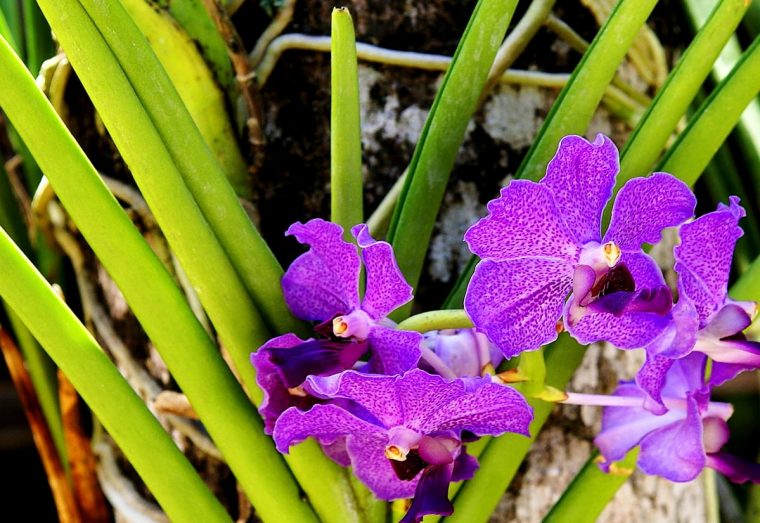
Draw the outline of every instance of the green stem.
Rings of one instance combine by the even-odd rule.
[[[218,352],[217,348],[195,317],[173,279],[112,195],[25,68],[4,41],[0,40],[0,105],[26,142],[32,146],[35,157],[81,233],[118,286],[179,385],[185,393],[262,518],[273,521],[289,518],[305,521],[315,521],[313,513],[303,501],[284,463],[263,430],[260,418]],[[73,23],[78,6],[65,12],[72,28],[81,29],[79,45],[96,46],[99,38],[85,27]],[[103,394],[103,387],[98,381],[97,394],[120,407],[117,398]],[[179,492],[174,484],[174,495],[187,503],[186,492]],[[115,79],[104,71],[100,71],[109,87]],[[56,9],[64,2],[52,2],[42,8]],[[70,363],[56,362],[69,374]],[[159,459],[146,453],[136,459]],[[111,96],[112,104],[119,105],[119,96]],[[146,150],[147,161],[156,159]],[[174,193],[166,192],[165,199],[171,199]],[[7,267],[2,274],[13,274]]]
[[[607,505],[621,487],[633,473],[638,455],[638,448],[634,448],[619,462],[612,464],[609,473],[603,472],[599,467],[597,461],[598,453],[594,453],[588,460],[544,519],[542,523],[594,523]]]
[[[431,311],[415,315],[408,318],[399,323],[397,327],[400,330],[416,331],[422,333],[435,330],[467,328],[472,328],[473,324],[471,320],[464,310],[458,309],[446,310]]]
[[[185,184],[174,157],[166,148],[150,116],[136,95],[132,85],[85,10],[74,0],[40,0],[40,5],[51,23],[73,66],[110,133],[169,243],[198,294],[249,393],[256,399],[261,397],[249,359],[250,351],[268,341],[268,331],[255,305],[241,284],[238,274]],[[147,44],[139,31],[130,21],[142,42]]]
[[[757,95],[760,90],[760,37],[757,37],[746,51],[728,76],[718,85],[692,118],[687,127],[661,161],[657,169],[672,173],[689,185],[693,185],[737,122],[745,108]]]
[[[435,221],[456,156],[464,136],[467,125],[476,107],[495,55],[516,6],[516,0],[479,0],[472,15],[426,121],[409,167],[409,171],[389,228],[388,239],[393,246],[400,269],[414,288],[418,283]],[[409,315],[411,303],[394,312],[393,318],[399,320]]]
[[[293,318],[285,304],[280,285],[282,269],[269,248],[251,222],[217,161],[207,146],[166,73],[145,39],[119,1],[101,2],[93,0],[79,0],[95,29],[101,35],[120,70],[119,77],[124,77],[135,94],[129,97],[135,107],[142,106],[141,116],[154,130],[151,135],[158,134],[156,146],[165,147],[173,166],[172,171],[179,172],[202,214],[202,218],[207,221],[262,315],[275,332],[306,333],[305,326]],[[91,80],[83,82],[105,121],[107,111],[112,113],[106,124],[114,135],[122,125],[108,108],[113,95],[97,96],[94,90],[111,85],[102,81],[104,71],[88,71]],[[88,54],[76,45],[76,39],[81,37],[62,25],[62,16],[56,16],[52,24],[68,53],[75,70],[82,76]],[[144,194],[151,207],[156,207],[158,194]],[[149,173],[164,172],[150,164]],[[130,167],[140,161],[133,155]],[[43,0],[40,4],[49,4],[51,0]],[[185,219],[180,213],[174,217]]]
[[[348,241],[353,240],[349,228],[363,222],[363,200],[360,117],[358,72],[355,37],[352,19],[348,8],[334,8],[332,14],[331,61],[331,124],[330,133],[331,155],[331,220],[344,228],[344,238]]]
[[[0,294],[9,303],[63,371],[107,429],[171,519],[187,522],[194,521],[222,522],[231,520],[225,510],[139,397],[134,392],[86,329],[14,244],[4,231],[0,231],[0,258],[3,268],[0,272]],[[0,55],[7,48],[3,39],[0,43]]]
[[[669,138],[676,128],[679,121],[686,112],[710,72],[715,61],[724,45],[733,34],[749,5],[743,0],[727,0],[717,3],[711,15],[682,56],[627,141],[621,153],[620,171],[616,179],[616,186],[620,189],[630,178],[647,175],[659,156]]]
[[[522,391],[528,397],[534,397],[544,391],[547,371],[544,356],[544,349],[542,348],[536,351],[528,351],[524,352],[520,355],[519,368],[520,373],[527,377],[528,381],[523,384]]]

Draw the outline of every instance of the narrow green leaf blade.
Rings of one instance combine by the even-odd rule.
[[[661,161],[658,169],[672,173],[689,185],[693,185],[733,128],[747,106],[760,93],[760,37],[757,37],[746,51],[728,76],[718,85],[692,118],[687,127]]]
[[[622,187],[630,178],[647,175],[660,155],[666,143],[697,94],[700,87],[709,74],[724,45],[734,33],[749,5],[743,0],[725,0],[716,4],[710,16],[669,75],[665,83],[629,137],[621,154],[620,171],[616,179],[616,187]]]
[[[162,264],[112,195],[25,68],[2,40],[0,47],[0,105],[19,131],[24,141],[32,146],[35,157],[82,234],[122,291],[127,301],[159,352],[262,517],[274,521],[288,517],[304,521],[315,521],[313,513],[302,499],[284,462],[264,433],[260,418],[218,352],[217,348],[193,314],[179,289]],[[78,45],[96,48],[101,39],[88,21],[76,18],[76,14],[86,15],[77,4],[67,5],[57,0],[41,6],[49,17],[58,8],[64,9],[68,27],[79,36]],[[114,88],[117,75],[107,76],[109,88]],[[117,104],[122,100],[114,96],[111,103]],[[175,194],[169,191],[166,196],[170,200]],[[157,160],[146,151],[149,160]],[[229,430],[232,422],[236,430]],[[269,492],[278,492],[276,498]]]
[[[334,8],[332,14],[331,53],[331,127],[330,132],[331,154],[331,220],[344,228],[344,239],[351,241],[350,227],[363,222],[363,200],[358,72],[355,37],[352,19],[348,8]]]
[[[615,73],[637,34],[656,4],[657,0],[619,1],[573,72],[568,84],[563,88],[549,113],[545,122],[518,170],[516,177],[537,181],[543,177],[548,163],[555,153],[560,140],[568,134],[583,134]]]
[[[280,285],[282,269],[271,251],[249,219],[220,166],[207,146],[169,78],[144,37],[119,1],[103,2],[92,0],[79,0],[112,52],[163,143],[207,222],[217,237],[249,293],[269,325],[277,332],[303,332],[303,325],[294,320],[285,304]],[[69,54],[78,50],[71,36],[68,40]],[[59,22],[56,32],[63,42],[62,31],[66,30]],[[102,115],[108,107],[106,103],[97,104]]]
[[[490,68],[516,6],[517,0],[479,0],[457,49],[427,118],[408,170],[408,174],[393,216],[387,239],[393,246],[399,266],[408,281],[413,287],[417,285],[436,218],[455,159],[463,139],[467,125],[476,107]],[[409,315],[410,304],[398,311],[395,320]]]

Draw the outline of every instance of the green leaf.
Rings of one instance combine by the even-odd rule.
[[[713,91],[689,122],[688,126],[668,151],[660,163],[657,169],[672,173],[689,185],[693,185],[706,167],[739,119],[746,106],[760,93],[760,37],[758,37],[744,53],[730,73]]]
[[[417,285],[436,218],[456,156],[465,134],[466,127],[476,107],[490,68],[516,6],[517,0],[479,0],[457,49],[427,118],[410,164],[407,177],[394,213],[387,238],[393,246],[400,269],[413,287]],[[412,304],[410,304],[396,311],[395,320],[408,316]]]
[[[249,219],[218,163],[208,148],[169,78],[147,42],[120,2],[101,2],[93,0],[80,0],[83,6],[112,54],[111,63],[115,59],[119,77],[124,77],[134,92],[129,98],[130,112],[140,111],[141,115],[130,115],[132,120],[128,126],[111,107],[112,93],[107,89],[111,82],[102,82],[106,75],[101,71],[90,71],[89,81],[82,81],[115,139],[121,130],[131,129],[128,137],[117,144],[133,171],[143,171],[141,187],[149,204],[161,223],[158,199],[168,200],[166,192],[161,195],[145,189],[147,176],[157,171],[155,166],[136,157],[144,143],[136,144],[133,140],[139,137],[140,142],[156,141],[153,148],[165,148],[171,160],[173,172],[179,172],[202,214],[267,323],[276,332],[305,332],[304,326],[293,318],[285,304],[280,285],[282,269],[269,248]],[[77,36],[60,22],[65,15],[61,14],[51,22],[81,79],[85,68],[93,67],[84,63],[94,53],[76,45]],[[145,135],[133,126],[138,118],[155,130]],[[187,220],[181,213],[173,213],[173,218]],[[178,196],[186,192],[174,183]],[[93,94],[96,89],[102,90],[100,97]],[[209,268],[216,271],[215,263],[208,263]],[[135,167],[142,162],[141,169]]]
[[[331,125],[330,132],[331,154],[331,220],[344,228],[344,238],[348,241],[353,240],[349,228],[363,222],[363,197],[358,73],[355,36],[352,18],[347,8],[334,8],[332,14],[331,53]]]
[[[548,163],[555,153],[560,140],[568,134],[584,134],[592,117],[616,71],[642,26],[654,7],[657,0],[641,0],[637,1],[619,1],[575,69],[567,85],[563,88],[549,113],[545,122],[518,170],[516,177],[537,181],[543,177]]]
[[[229,516],[181,452],[89,333],[10,239],[4,231],[0,230],[0,259],[3,269],[0,273],[0,294],[12,307],[60,367],[119,446],[171,519],[175,521],[196,521],[219,522],[231,521]],[[6,42],[0,38],[0,62],[5,72]]]
[[[0,105],[27,144],[81,233],[118,286],[179,385],[190,401],[262,518],[273,521],[289,518],[305,521],[315,521],[313,513],[303,501],[284,462],[264,433],[260,418],[220,355],[217,348],[193,314],[183,295],[163,265],[110,192],[27,71],[5,42],[0,40]],[[48,17],[59,8],[66,9],[67,26],[78,35],[77,44],[102,51],[102,42],[78,4],[52,1],[42,6]],[[121,398],[103,385],[94,372],[89,378],[98,398],[122,409]],[[70,351],[81,347],[55,330],[70,346],[56,361],[76,386]],[[113,105],[119,106],[118,74],[107,68],[95,70],[105,77]],[[20,307],[28,307],[23,300],[11,304],[32,330],[51,320],[33,315],[36,308],[26,315]],[[140,463],[161,462],[149,442],[144,442],[143,455],[132,456]],[[22,269],[6,265],[0,273],[12,282],[21,281],[13,271]],[[185,491],[178,491],[172,482],[173,495],[190,504]],[[133,439],[141,433],[130,426],[128,431]],[[149,150],[144,150],[147,160],[156,160]],[[123,410],[119,410],[120,419],[130,419]],[[169,191],[165,196],[170,201],[176,194]],[[163,477],[167,477],[168,468],[160,471]]]
[[[668,139],[694,99],[725,44],[734,33],[748,7],[746,0],[725,0],[716,4],[711,14],[669,75],[665,83],[629,137],[621,154],[620,171],[616,179],[616,187],[622,187],[630,178],[647,175],[660,155]]]
[[[54,29],[74,69],[93,102],[175,254],[200,298],[202,304],[234,362],[236,369],[252,395],[260,394],[249,358],[250,351],[266,342],[269,334],[254,303],[241,284],[238,274],[187,186],[173,155],[168,151],[149,114],[136,95],[132,85],[85,10],[74,0],[55,1],[41,0],[40,5]],[[138,40],[158,63],[139,29],[129,20]],[[191,119],[192,126],[201,143],[185,145],[204,149],[211,156]],[[184,134],[178,124],[174,134]],[[171,112],[165,112],[165,121],[172,116]],[[219,209],[223,211],[223,202],[219,202]],[[178,101],[179,96],[172,90]]]
[[[50,29],[41,12],[34,0],[22,0],[25,47],[25,61],[28,69],[35,75],[39,72],[42,62],[54,55],[56,50],[52,38]]]

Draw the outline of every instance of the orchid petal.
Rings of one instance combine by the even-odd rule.
[[[529,426],[533,417],[532,409],[520,393],[507,386],[485,381],[470,394],[464,394],[431,412],[419,430],[428,433],[447,430],[458,432],[465,429],[479,436],[500,434],[506,432],[516,433],[529,436]]]
[[[379,499],[388,500],[408,498],[413,497],[420,475],[408,481],[400,480],[396,474],[389,460],[385,455],[386,435],[362,435],[358,434],[347,437],[347,447],[351,460],[354,473]]]
[[[619,316],[606,312],[594,312],[588,307],[576,307],[572,296],[565,306],[565,328],[574,338],[584,345],[603,340],[608,341],[619,348],[626,349],[640,348],[648,344],[664,330],[669,325],[669,316],[652,312],[627,312]]]
[[[665,384],[666,375],[671,368],[675,360],[670,358],[647,353],[646,362],[638,372],[636,376],[636,383],[640,389],[647,393],[648,396],[643,406],[651,412],[658,415],[664,414],[667,410],[662,399],[662,390]]]
[[[613,241],[624,251],[638,251],[643,243],[653,244],[659,242],[662,230],[667,227],[679,225],[693,216],[696,205],[696,199],[687,185],[668,173],[655,173],[647,178],[632,178],[620,190],[614,202],[610,225],[604,237],[604,242]]]
[[[387,438],[383,429],[356,416],[343,408],[329,404],[319,404],[304,412],[294,408],[288,408],[278,419],[274,427],[273,436],[277,448],[281,453],[288,454],[289,447],[303,441],[309,437],[313,437],[321,443],[329,444],[334,442],[342,436],[357,434],[366,436],[373,435],[384,442]]]
[[[466,453],[466,447],[463,446],[458,457],[455,461],[451,481],[454,482],[467,480],[472,478],[477,470],[479,469],[479,464],[477,458]]]
[[[693,349],[697,339],[697,332],[699,328],[699,319],[692,302],[686,296],[682,296],[673,308],[671,313],[672,319],[668,326],[663,330],[661,334],[645,347],[647,354],[662,356],[669,358],[679,358],[689,353]]]
[[[696,478],[705,466],[705,453],[702,440],[703,433],[702,422],[697,401],[690,396],[687,400],[687,410],[685,418],[681,421],[660,428],[652,432],[641,440],[638,464],[641,469],[648,474],[658,475],[676,482],[685,482]]]
[[[522,258],[499,262],[483,260],[477,266],[468,287],[465,299],[465,309],[478,329],[486,333],[490,340],[500,348],[508,358],[514,356],[525,350],[534,350],[557,338],[556,324],[562,313],[562,305],[572,285],[573,266],[564,261],[542,258]]]
[[[594,142],[590,143],[580,136],[566,136],[561,140],[556,154],[547,167],[547,175],[539,182],[552,190],[557,207],[567,225],[581,244],[591,241],[599,241],[601,236],[600,224],[603,211],[612,194],[615,178],[619,170],[619,160],[617,148],[608,137],[598,133]]]
[[[285,334],[269,341],[256,352],[251,354],[251,362],[256,369],[256,380],[263,393],[263,399],[258,409],[264,421],[266,434],[271,434],[277,419],[287,408],[294,407],[306,410],[320,400],[313,397],[296,395],[290,393],[276,365],[271,360],[271,353],[268,349],[273,346],[280,347],[294,347],[302,344],[306,341],[293,334]]]
[[[412,299],[412,287],[407,283],[396,262],[391,245],[383,241],[376,241],[372,238],[366,225],[362,224],[352,227],[352,232],[360,248],[366,272],[366,289],[361,308],[374,319],[386,317],[389,313]]]
[[[720,452],[707,455],[707,466],[719,472],[735,483],[739,484],[747,482],[751,482],[756,484],[760,483],[760,464],[749,462],[727,453]]]
[[[400,374],[415,367],[419,361],[421,354],[421,346],[423,339],[423,335],[417,332],[400,330],[379,326],[373,326],[369,335],[368,340],[372,355],[370,361],[373,372],[380,374]]]
[[[492,258],[496,260],[506,260],[525,256],[554,258],[573,263],[578,259],[579,253],[578,241],[566,225],[556,204],[551,189],[541,184],[524,180],[514,180],[501,190],[501,197],[488,203],[489,215],[475,223],[465,234],[464,238],[473,253],[483,258]]]
[[[718,210],[702,216],[691,223],[685,224],[680,229],[681,244],[674,248],[675,264],[674,268],[680,277],[679,286],[682,294],[688,295],[694,302],[703,325],[707,323],[710,316],[724,304],[727,296],[727,287],[734,247],[737,240],[743,233],[738,224],[739,219],[745,215],[745,211],[739,204],[739,198],[731,196],[729,207],[719,206]]]
[[[723,306],[710,318],[709,322],[702,331],[702,334],[716,339],[720,339],[736,335],[748,327],[752,323],[752,319],[742,307],[738,305],[729,303]]]
[[[602,429],[594,440],[602,455],[608,463],[620,460],[648,434],[652,431],[683,419],[684,413],[672,410],[660,416],[655,415],[643,408],[631,407],[605,407],[602,416]],[[618,386],[613,395],[617,396],[642,398],[642,405],[646,395],[633,384],[625,383]]]
[[[452,474],[453,464],[430,466],[426,468],[418,482],[414,495],[414,499],[406,515],[401,519],[400,523],[420,523],[425,515],[435,514],[442,515],[452,515],[454,508],[448,497],[448,489]]]
[[[355,246],[342,240],[343,229],[338,225],[319,219],[313,219],[305,224],[295,223],[288,230],[286,235],[293,235],[301,243],[309,246],[310,250],[296,258],[285,273],[282,279],[283,292],[288,306],[295,316],[302,319],[322,321],[330,319],[337,314],[347,313],[359,306],[358,284],[360,269],[360,261]]]

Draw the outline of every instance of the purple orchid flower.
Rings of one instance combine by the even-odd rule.
[[[345,458],[352,465],[355,473],[380,499],[388,500],[415,497],[403,522],[418,522],[426,514],[450,515],[454,509],[447,495],[449,482],[471,478],[478,466],[475,458],[466,454],[462,442],[464,431],[480,436],[514,432],[527,436],[533,412],[522,396],[511,388],[493,383],[487,378],[449,380],[415,369],[400,376],[368,375],[350,371],[327,377],[308,377],[307,384],[314,394],[326,399],[350,401],[352,406],[345,408],[332,403],[317,405],[305,412],[292,407],[284,412],[276,423],[273,436],[278,449],[285,454],[292,445],[312,436],[324,446],[338,442],[345,445]]]
[[[677,482],[690,481],[697,477],[704,467],[714,468],[738,484],[748,481],[760,483],[760,465],[747,462],[720,451],[730,436],[726,422],[733,412],[732,405],[708,401],[712,385],[704,381],[706,357],[702,354],[695,352],[674,362],[667,373],[662,391],[662,400],[667,407],[665,414],[658,415],[645,408],[647,393],[633,382],[622,382],[611,397],[607,398],[569,394],[568,403],[607,405],[603,413],[601,433],[594,439],[604,458],[603,469],[608,469],[610,463],[622,459],[630,449],[638,445],[640,449],[637,465],[648,474],[658,475]]]
[[[480,377],[487,373],[494,374],[496,368],[504,358],[502,352],[492,343],[488,339],[486,335],[472,328],[465,329],[449,329],[426,332],[424,336],[422,357],[420,361],[420,368],[450,379],[461,377]]]
[[[271,433],[276,419],[285,409],[294,406],[306,409],[318,402],[301,386],[308,375],[326,376],[353,368],[366,353],[371,354],[365,370],[383,374],[397,374],[415,367],[420,357],[422,334],[397,330],[394,322],[386,318],[389,313],[412,299],[412,289],[405,281],[394,259],[392,248],[387,242],[375,241],[370,235],[366,225],[356,225],[351,231],[361,251],[361,260],[356,246],[343,240],[343,230],[339,225],[316,218],[304,224],[295,222],[285,234],[295,236],[298,241],[309,246],[310,250],[295,259],[283,276],[282,283],[285,300],[294,315],[301,319],[321,322],[315,329],[320,338],[303,340],[291,333],[272,339],[250,357],[257,370],[257,380],[264,392],[264,399],[259,409],[264,419],[267,433]],[[359,284],[362,260],[366,274],[366,290],[362,300],[359,295]]]
[[[660,414],[666,410],[661,398],[665,375],[676,359],[695,351],[704,353],[713,360],[710,379],[712,385],[717,386],[731,379],[742,371],[760,368],[760,343],[749,341],[740,333],[751,324],[757,309],[755,302],[738,302],[730,299],[727,293],[730,270],[735,244],[743,233],[737,222],[745,215],[737,197],[731,197],[727,206],[720,203],[717,210],[681,226],[680,233],[681,242],[674,250],[676,271],[679,275],[679,300],[673,310],[671,322],[661,334],[646,346],[647,361],[637,375],[637,384],[649,394],[648,409]]]
[[[557,338],[557,322],[564,314],[564,327],[583,344],[604,339],[622,348],[640,347],[652,340],[667,324],[667,314],[672,305],[672,297],[655,262],[641,251],[641,244],[658,242],[663,228],[680,224],[693,215],[696,199],[684,183],[666,173],[655,173],[651,177],[631,179],[619,192],[613,206],[611,224],[603,237],[600,232],[603,211],[611,196],[619,166],[617,149],[609,138],[599,134],[593,144],[576,135],[563,138],[540,183],[515,179],[501,191],[501,197],[488,203],[489,215],[472,226],[464,236],[471,251],[482,258],[470,282],[465,300],[465,308],[475,324],[510,358],[525,350],[534,350]]]

